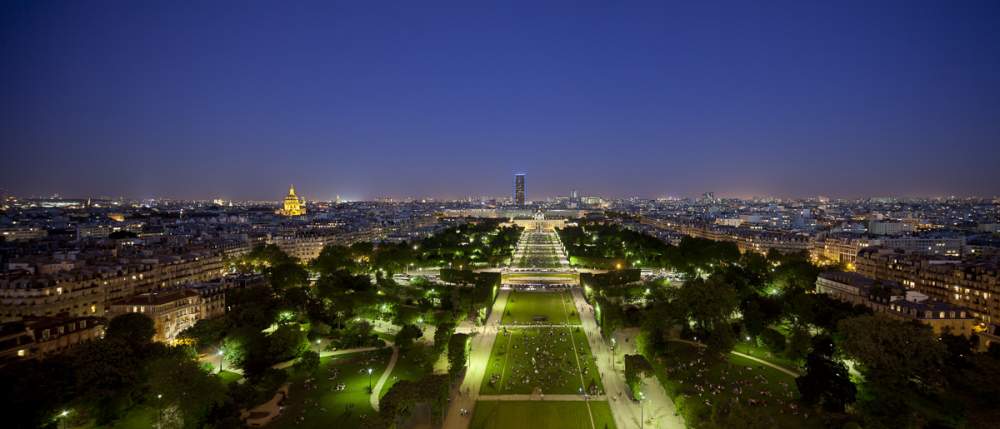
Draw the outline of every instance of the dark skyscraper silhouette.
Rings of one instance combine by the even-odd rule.
[[[520,207],[523,207],[525,203],[525,174],[521,173],[515,175],[515,182],[514,197],[516,205]]]

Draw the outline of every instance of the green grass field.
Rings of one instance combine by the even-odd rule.
[[[554,324],[570,324],[577,325],[581,323],[571,296],[568,292],[529,292],[513,291],[509,297],[504,312],[501,323],[509,325]]]
[[[471,429],[610,429],[616,429],[609,405],[605,402],[588,402],[516,401],[478,401],[470,425]],[[588,415],[588,403],[591,410]],[[593,416],[593,425],[590,421]]]
[[[576,394],[594,384],[597,393],[603,393],[603,387],[583,331],[576,332],[576,328],[510,328],[507,335],[499,334],[492,349],[488,368],[484,376],[481,391],[483,395],[508,394],[531,394],[537,386],[545,394]]]
[[[243,378],[242,374],[225,370],[220,373],[216,373],[221,379],[223,383],[227,385],[230,383],[235,382]]]
[[[380,398],[384,396],[391,388],[396,383],[403,380],[415,381],[429,374],[429,370],[421,365],[420,358],[411,358],[411,354],[424,353],[427,351],[414,348],[410,351],[401,353],[392,372],[379,393]]]
[[[377,351],[322,358],[319,369],[312,375],[295,374],[290,379],[292,386],[286,400],[284,413],[267,426],[270,428],[360,428],[365,426],[365,421],[373,417],[376,412],[370,407],[368,390],[369,378],[366,368],[373,368],[371,383],[375,384],[387,365],[391,351],[387,349]],[[311,388],[306,388],[305,379],[312,377]],[[335,389],[338,384],[345,384],[345,388],[342,392]],[[331,381],[334,369],[339,372]]]
[[[97,429],[147,429],[153,427],[156,423],[158,410],[153,407],[145,405],[138,405],[129,410],[122,418],[108,425],[103,426],[93,425],[74,426],[70,425],[69,427],[78,427]]]
[[[686,421],[693,423],[710,418],[712,404],[728,402],[735,397],[744,405],[753,400],[757,405],[750,406],[757,414],[771,420],[770,426],[777,428],[819,428],[824,427],[821,419],[813,412],[808,419],[804,417],[803,407],[797,404],[798,394],[794,377],[749,359],[729,354],[726,360],[711,359],[696,346],[671,341],[664,356],[653,363],[660,381],[672,398],[682,397],[683,411]],[[712,385],[722,387],[713,390]],[[733,391],[739,386],[739,394]]]

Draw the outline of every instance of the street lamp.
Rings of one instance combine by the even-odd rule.
[[[372,368],[367,368],[367,370],[369,377],[369,389],[368,387],[369,392],[372,392],[371,377],[373,370]]]
[[[161,428],[162,426],[161,420],[162,418],[162,394],[157,394],[157,401],[158,399],[157,408],[158,406],[157,415],[157,428]]]
[[[641,416],[640,423],[640,429],[644,428],[645,424],[644,417],[644,396],[640,386],[640,390],[637,395],[640,403],[640,418]]]
[[[223,358],[224,353],[224,349],[220,348],[217,353],[217,356],[219,356],[219,371],[220,375],[223,370],[224,356]]]
[[[66,426],[66,419],[70,411],[63,409],[57,418],[59,421],[59,426],[63,428],[67,427]]]

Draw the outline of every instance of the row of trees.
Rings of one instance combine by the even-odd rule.
[[[345,246],[332,245],[326,247],[316,259],[310,262],[310,268],[320,273],[344,270],[355,274],[372,273],[387,277],[411,268],[430,267],[448,267],[459,268],[500,265],[509,259],[520,235],[521,228],[514,226],[500,226],[501,221],[489,219],[468,223],[447,229],[435,235],[413,243],[382,243],[377,246],[366,242]]]

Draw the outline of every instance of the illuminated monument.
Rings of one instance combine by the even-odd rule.
[[[283,209],[279,210],[278,214],[285,216],[300,216],[306,214],[305,199],[303,198],[299,198],[295,193],[294,186],[290,186],[288,195],[284,198]]]

